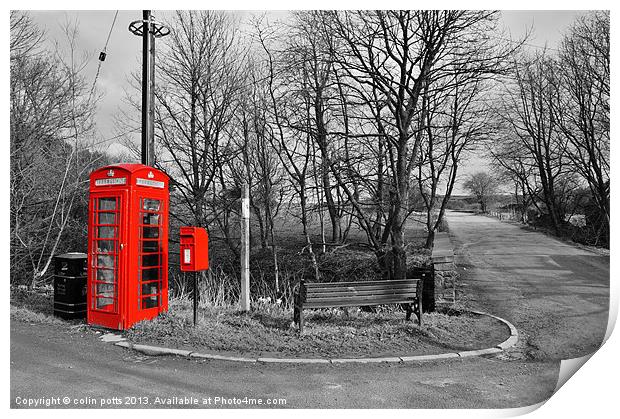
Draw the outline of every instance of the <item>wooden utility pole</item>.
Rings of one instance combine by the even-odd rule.
[[[240,309],[243,311],[250,311],[250,273],[249,264],[250,242],[250,228],[249,221],[250,217],[249,196],[249,187],[247,183],[244,183],[242,189],[241,203],[242,209],[241,223],[240,227],[241,235],[241,282]]]

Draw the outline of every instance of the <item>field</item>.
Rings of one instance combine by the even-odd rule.
[[[271,247],[261,248],[257,223],[253,221],[251,228],[250,273],[251,293],[254,302],[261,298],[269,298],[273,301],[280,299],[289,308],[293,290],[300,279],[314,280],[314,272],[299,217],[292,215],[293,211],[284,212],[275,220],[275,239],[278,261],[280,292],[276,292],[275,286],[274,263]],[[316,215],[310,218],[309,229],[322,281],[329,282],[381,279],[381,274],[374,251],[367,245],[366,235],[354,222],[351,226],[346,242],[339,244],[330,243],[328,219],[325,220],[326,240],[325,253],[322,252],[322,238],[319,220]],[[213,305],[230,305],[238,302],[240,270],[239,262],[224,239],[222,233],[211,227],[209,248],[210,270],[201,276],[200,285],[200,300]],[[429,263],[430,252],[422,247],[426,238],[421,214],[413,214],[408,222],[406,230],[408,267],[423,266]],[[190,276],[181,274],[175,269],[171,269],[171,280],[175,297],[183,297],[190,292],[191,287],[188,283]],[[234,221],[231,235],[233,243],[238,243],[238,222]],[[175,251],[171,250],[171,260],[175,260]]]

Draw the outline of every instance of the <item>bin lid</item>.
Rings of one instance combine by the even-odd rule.
[[[70,252],[54,256],[55,258],[72,259],[82,259],[87,257],[86,253],[76,252]]]

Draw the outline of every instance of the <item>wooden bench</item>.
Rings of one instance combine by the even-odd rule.
[[[422,323],[422,305],[423,279],[404,279],[402,280],[385,280],[350,282],[318,283],[307,283],[302,279],[294,297],[294,322],[298,323],[300,333],[302,332],[304,323],[303,310],[307,309],[360,306],[369,306],[389,304],[406,304],[406,320],[410,320],[411,313],[415,311],[420,327]]]

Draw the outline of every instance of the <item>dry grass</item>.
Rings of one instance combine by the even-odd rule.
[[[478,349],[495,345],[509,336],[506,328],[496,320],[463,314],[453,315],[434,313],[424,315],[424,327],[420,328],[415,321],[405,321],[403,311],[381,309],[376,313],[367,313],[352,309],[347,313],[338,309],[306,311],[306,326],[301,336],[293,325],[291,310],[267,303],[255,304],[251,313],[243,313],[232,307],[201,306],[198,325],[193,325],[190,301],[176,300],[171,303],[169,312],[152,321],[139,323],[126,333],[131,341],[176,347],[220,351],[246,354],[284,356],[299,355],[312,357],[327,356],[384,356],[402,354],[430,354],[456,350]]]
[[[10,307],[10,315],[11,319],[18,320],[23,322],[32,323],[57,324],[66,324],[66,322],[52,315],[46,314],[29,309],[29,308],[18,306],[11,304]]]
[[[10,315],[11,319],[31,323],[59,324],[72,325],[83,323],[83,320],[76,319],[74,320],[64,320],[53,315],[53,290],[50,288],[35,290],[11,288],[10,301]]]

